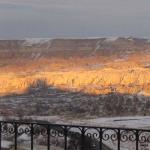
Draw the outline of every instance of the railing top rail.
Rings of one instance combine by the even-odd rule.
[[[88,125],[84,125],[68,124],[59,124],[47,122],[35,121],[30,121],[32,122],[28,121],[22,121],[16,120],[14,121],[0,121],[0,125],[1,123],[14,124],[28,125],[31,124],[36,125],[51,126],[55,126],[59,127],[57,126],[63,127],[61,126],[65,127],[78,128],[80,127],[83,128],[99,129],[116,130],[116,129],[119,130],[125,130],[130,131],[130,130],[134,131],[133,130],[137,131],[150,132],[150,128],[144,128],[146,129],[138,128],[131,128],[125,127],[127,128],[117,127],[101,126],[97,125],[93,126],[94,125],[90,125],[86,126]]]

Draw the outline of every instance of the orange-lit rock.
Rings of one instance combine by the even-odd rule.
[[[135,93],[147,95],[150,95],[150,43],[148,43],[146,39],[133,39],[132,41],[127,38],[119,38],[112,42],[109,42],[104,38],[100,39],[76,39],[69,40],[57,39],[43,42],[39,44],[25,43],[27,42],[23,40],[13,41],[0,41],[0,94],[21,93],[26,92],[29,85],[35,82],[39,79],[46,80],[48,85],[69,90],[77,91],[81,91],[86,93],[95,94],[105,94],[110,92],[131,93]],[[97,43],[101,43],[97,49]]]

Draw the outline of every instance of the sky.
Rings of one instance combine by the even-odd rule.
[[[105,37],[120,36],[122,37],[126,36],[143,37],[150,38],[150,0],[0,0],[0,38],[3,39],[41,38],[60,38],[64,37],[66,38],[73,37],[77,38],[84,37]]]

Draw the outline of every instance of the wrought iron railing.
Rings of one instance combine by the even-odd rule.
[[[9,150],[30,150],[28,149],[35,150],[76,150],[125,150],[123,149],[132,150],[150,150],[150,130],[142,129],[120,128],[101,127],[85,126],[70,125],[60,124],[53,124],[41,122],[34,122],[10,121],[0,121],[0,150],[8,149]]]

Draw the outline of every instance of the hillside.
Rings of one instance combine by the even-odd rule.
[[[24,93],[28,90],[29,85],[35,83],[39,79],[45,80],[49,86],[51,86],[71,91],[78,91],[91,94],[105,94],[115,92],[119,93],[140,94],[147,96],[150,95],[150,40],[144,39],[139,39],[130,37],[126,38],[121,38],[111,38],[67,39],[35,39],[13,40],[0,40],[0,95],[7,95],[13,93]]]

